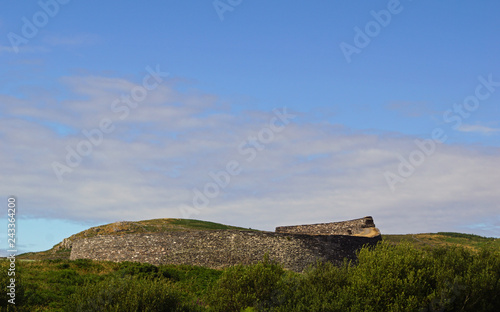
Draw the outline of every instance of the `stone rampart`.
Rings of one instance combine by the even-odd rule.
[[[224,230],[210,230],[208,231],[184,231],[142,234],[110,235],[102,235],[73,241],[70,259],[76,259],[83,258],[96,260],[145,262],[153,264],[183,264],[203,266],[217,269],[237,264],[252,264],[262,260],[266,253],[274,260],[280,263],[287,269],[299,272],[303,271],[308,265],[314,264],[318,261],[328,261],[339,264],[344,258],[355,259],[355,252],[366,244],[376,244],[380,239],[380,235],[374,238],[337,235],[311,235],[252,231]]]
[[[276,233],[292,233],[297,234],[320,235],[345,235],[360,236],[373,237],[381,234],[375,226],[373,219],[370,215],[366,217],[347,221],[327,223],[311,224],[306,225],[286,226],[276,227]]]

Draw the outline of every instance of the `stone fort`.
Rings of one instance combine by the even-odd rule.
[[[356,260],[356,251],[365,245],[375,245],[381,238],[380,231],[376,228],[372,218],[368,216],[360,219],[339,222],[277,227],[275,232],[248,230],[208,230],[174,231],[155,233],[135,233],[120,235],[99,235],[76,239],[64,242],[71,250],[70,259],[85,259],[115,261],[133,261],[149,263],[156,265],[163,264],[182,264],[202,266],[218,269],[237,264],[252,264],[261,261],[267,252],[270,259],[281,263],[284,268],[298,272],[319,261],[327,261],[337,264],[342,263],[343,259]]]

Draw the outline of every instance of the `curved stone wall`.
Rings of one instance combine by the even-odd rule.
[[[344,258],[355,259],[355,252],[365,244],[372,245],[379,241],[381,237],[362,237],[338,235],[314,235],[232,230],[212,230],[208,231],[169,232],[145,234],[103,235],[73,241],[70,259],[86,259],[116,261],[132,261],[145,262],[153,264],[183,264],[204,266],[217,269],[237,264],[252,264],[262,260],[266,253],[274,260],[280,263],[287,269],[299,272],[317,261],[328,261],[339,264]]]
[[[373,219],[370,215],[366,217],[347,221],[327,223],[311,224],[306,225],[286,226],[277,227],[275,232],[282,233],[290,233],[314,235],[345,235],[362,236],[373,237],[381,234],[375,226]]]

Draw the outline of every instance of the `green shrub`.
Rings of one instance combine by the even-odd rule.
[[[0,283],[1,287],[0,294],[0,309],[3,311],[16,311],[16,307],[24,306],[25,300],[25,287],[24,282],[22,278],[22,271],[17,260],[16,262],[15,275],[10,276],[8,275],[10,264],[10,260],[0,260]],[[6,294],[10,292],[11,279],[15,279],[14,283],[15,287],[15,306],[8,302],[9,299],[12,299],[10,295]]]
[[[339,306],[338,297],[342,292],[348,281],[347,272],[348,265],[346,261],[342,267],[338,267],[328,262],[318,262],[315,266],[308,269],[305,273],[301,274],[289,272],[283,276],[282,284],[284,290],[275,306],[270,309],[273,311],[281,311],[285,312],[292,311],[336,311],[336,306]]]
[[[48,260],[44,260],[47,261],[49,263],[60,263],[66,261],[62,259],[46,259]]]
[[[56,268],[61,269],[68,269],[70,268],[70,264],[68,263],[60,263],[62,264],[58,264],[56,267]]]
[[[480,252],[476,252],[460,247],[449,247],[447,248],[440,248],[432,251],[432,256],[434,261],[433,268],[434,269],[433,276],[436,290],[432,299],[428,306],[429,310],[462,311],[497,311],[500,304],[500,249],[481,248]]]
[[[81,269],[89,269],[95,266],[94,261],[93,261],[90,259],[77,259],[71,262],[76,265],[75,266]]]
[[[469,234],[452,232],[438,232],[437,234],[450,237],[463,238],[475,240],[486,240],[489,238],[481,236],[473,234]]]
[[[82,284],[84,280],[82,276],[72,269],[62,269],[60,270],[51,272],[47,281],[51,283],[56,283],[66,285],[74,285],[72,286],[80,285]]]
[[[127,277],[125,278],[112,278],[96,283],[88,283],[76,291],[72,297],[67,309],[69,311],[80,311],[84,312],[99,311],[118,311],[122,312],[143,311],[195,311],[200,310],[195,305],[182,303],[185,301],[181,292],[173,288],[173,284],[159,280],[144,279],[135,277]]]
[[[159,268],[156,266],[148,263],[130,262],[121,262],[118,269],[116,275],[120,277],[133,276],[140,278],[156,278],[162,275],[157,273],[159,273]]]
[[[290,274],[285,276],[284,280],[288,280],[281,303],[270,310],[275,311],[423,311],[497,311],[500,304],[500,250],[483,249],[478,253],[463,248],[445,247],[428,250],[417,249],[409,243],[394,245],[382,242],[373,249],[363,248],[358,254],[358,260],[356,264],[345,262],[340,268],[328,263],[322,263],[302,274]]]
[[[222,271],[199,266],[181,265],[163,265],[158,267],[159,271],[157,273],[159,277],[168,279],[183,289],[187,290],[194,295],[201,298],[211,286],[218,280],[222,273]]]
[[[211,289],[208,298],[210,306],[214,311],[222,311],[226,312],[233,311],[239,311],[246,308],[251,307],[259,309],[267,309],[277,304],[283,290],[281,282],[283,276],[285,272],[279,264],[270,261],[266,255],[265,260],[257,264],[247,266],[239,265],[225,269],[220,278]]]
[[[409,243],[403,243],[396,246],[381,242],[374,250],[362,249],[358,255],[358,265],[349,267],[348,273],[349,282],[342,297],[343,305],[350,306],[353,311],[414,311],[419,309],[424,303],[428,301],[433,292],[432,265],[432,258],[427,255],[425,251],[417,249]]]

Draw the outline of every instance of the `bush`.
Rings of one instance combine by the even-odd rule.
[[[210,306],[214,311],[238,311],[250,307],[257,308],[258,310],[267,309],[277,304],[276,300],[280,297],[283,292],[282,284],[280,283],[285,272],[279,264],[269,261],[267,255],[263,261],[256,264],[247,266],[239,265],[228,268],[224,271],[220,278],[211,289],[208,298]]]
[[[447,248],[440,248],[432,251],[433,262],[433,278],[435,282],[435,292],[429,305],[429,309],[451,311],[496,311],[500,305],[500,251],[488,248],[482,248],[478,253],[461,247],[449,247]]]
[[[125,278],[112,278],[96,283],[88,283],[76,291],[72,297],[68,306],[68,311],[80,311],[84,312],[99,311],[121,311],[125,312],[140,311],[196,311],[200,309],[195,306],[183,304],[183,294],[179,291],[173,288],[172,284],[159,280],[144,279],[133,277],[127,277]]]
[[[147,263],[131,262],[121,262],[118,270],[116,273],[117,276],[120,277],[132,276],[140,278],[155,278],[160,277],[159,270],[157,266]]]
[[[70,264],[68,263],[60,263],[62,264],[58,264],[56,267],[56,268],[61,269],[66,269],[70,268]]]
[[[25,288],[21,272],[22,272],[18,261],[16,261],[16,267],[15,276],[10,276],[8,275],[10,264],[10,260],[2,260],[0,263],[0,283],[1,287],[0,294],[0,309],[3,311],[16,311],[16,307],[23,306],[25,299]],[[10,290],[11,278],[15,279],[14,283],[15,285],[15,306],[7,301],[12,298],[7,294]]]
[[[272,308],[272,311],[496,311],[500,305],[500,250],[483,249],[478,253],[462,248],[440,248],[429,250],[416,249],[409,243],[403,243],[396,246],[381,242],[372,250],[364,247],[359,253],[356,265],[346,262],[340,268],[328,263],[320,263],[314,268],[301,275],[289,275],[284,279],[288,281],[281,304]]]
[[[283,277],[282,285],[285,290],[279,299],[278,304],[270,309],[273,311],[281,311],[285,312],[292,311],[336,311],[336,306],[339,306],[338,297],[342,292],[348,281],[347,271],[348,265],[346,261],[342,267],[338,267],[328,262],[318,262],[315,267],[310,267],[305,273],[300,274],[289,272]]]
[[[72,261],[74,265],[78,268],[83,269],[89,269],[95,266],[96,266],[92,260],[90,259],[77,259]]]

